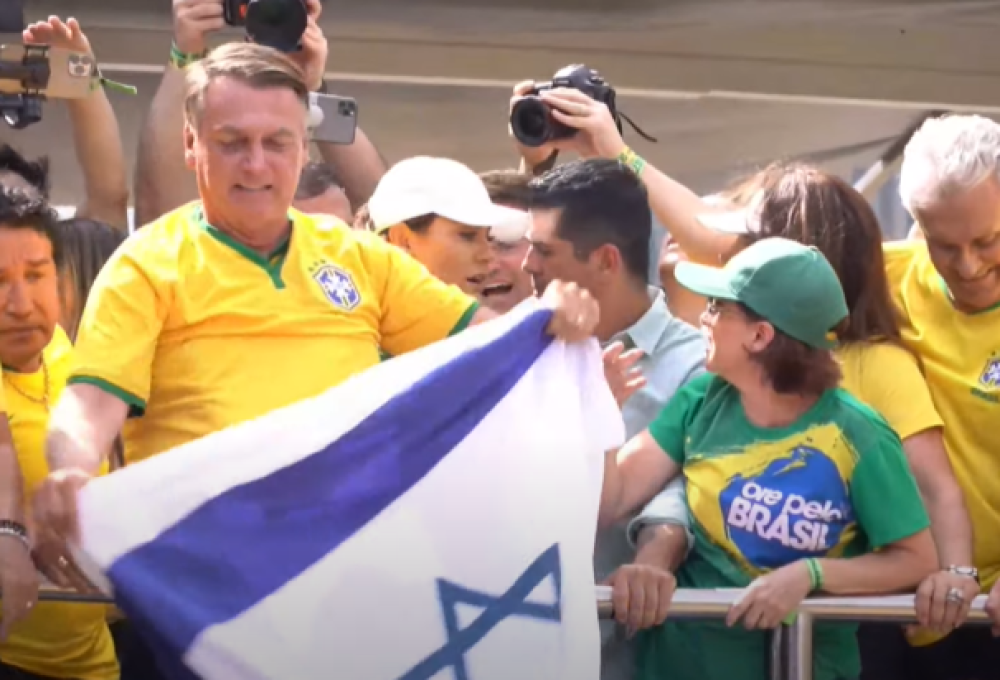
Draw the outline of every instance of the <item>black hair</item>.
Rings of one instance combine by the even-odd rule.
[[[648,278],[652,219],[645,187],[633,171],[618,161],[599,159],[588,159],[563,164],[531,181],[531,209],[560,209],[556,235],[572,244],[577,258],[584,259],[600,246],[612,245],[620,252],[626,270],[635,281],[645,284]]]
[[[311,161],[306,164],[301,173],[295,197],[296,200],[308,200],[319,196],[332,188],[342,188],[342,184],[334,168],[329,163]]]
[[[63,247],[58,228],[58,214],[42,199],[16,188],[0,186],[0,228],[33,230],[47,238],[51,242],[53,259],[57,267],[62,266],[64,259]]]
[[[48,199],[50,190],[49,159],[44,156],[34,161],[30,161],[8,144],[2,144],[0,148],[0,174],[7,173],[17,175],[39,192],[42,198]]]
[[[68,277],[74,288],[81,307],[87,298],[98,273],[111,256],[126,239],[126,233],[103,222],[84,218],[75,217],[58,222],[57,227],[63,255],[63,261],[60,270],[63,275]]]

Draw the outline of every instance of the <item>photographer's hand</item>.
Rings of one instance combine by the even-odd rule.
[[[319,0],[306,0],[308,19],[307,27],[301,39],[302,49],[289,55],[299,66],[305,74],[310,91],[317,91],[322,85],[327,63],[328,49],[328,43],[318,23],[322,8]]]
[[[596,101],[578,90],[561,88],[541,93],[541,99],[553,109],[553,117],[558,121],[581,132],[569,141],[582,158],[600,157],[614,160],[626,147],[608,107],[604,103]]]
[[[174,34],[174,42],[178,50],[187,55],[195,55],[204,53],[207,48],[206,36],[210,33],[222,29],[225,24],[223,17],[223,9],[221,0],[173,0]]]
[[[84,53],[93,56],[93,51],[89,42],[76,19],[70,18],[64,22],[57,17],[52,16],[46,21],[34,22],[28,25],[23,32],[23,39],[25,44],[42,45]]]

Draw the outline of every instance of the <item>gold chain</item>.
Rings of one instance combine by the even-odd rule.
[[[43,374],[44,390],[42,399],[29,395],[16,385],[14,381],[10,379],[5,379],[5,383],[21,396],[34,404],[42,405],[45,409],[46,413],[50,413],[50,385],[48,369],[43,356],[41,362],[41,366]]]

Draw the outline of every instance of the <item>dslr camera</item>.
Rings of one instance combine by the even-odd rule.
[[[616,92],[598,72],[581,64],[575,64],[563,68],[556,72],[549,82],[536,85],[530,92],[514,104],[510,117],[511,130],[518,142],[527,147],[539,147],[549,142],[570,138],[578,131],[553,119],[551,107],[540,99],[539,95],[543,92],[559,88],[575,89],[595,100],[604,103],[610,111],[621,133],[622,128],[619,114],[616,108]]]
[[[230,26],[243,27],[249,39],[258,44],[271,47],[286,53],[300,49],[302,36],[307,26],[308,16],[304,0],[222,0],[224,21]]]

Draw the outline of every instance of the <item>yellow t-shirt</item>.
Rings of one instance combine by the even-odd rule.
[[[1000,443],[995,434],[1000,418],[1000,306],[975,314],[963,313],[954,308],[944,283],[932,264],[924,242],[904,242],[885,245],[886,268],[892,294],[902,316],[904,341],[918,357],[936,407],[946,424],[944,431],[945,444],[958,481],[964,493],[973,528],[975,566],[979,569],[984,591],[990,588],[1000,574],[1000,536],[995,529],[1000,523]]]
[[[28,617],[13,628],[10,638],[0,646],[0,657],[6,663],[39,675],[82,680],[116,680],[120,674],[113,643],[106,621],[106,606],[102,604],[39,602]],[[24,487],[29,509],[31,496],[49,472],[44,449],[49,413],[45,406],[47,390],[49,406],[56,402],[65,385],[72,366],[72,345],[64,331],[57,327],[52,340],[43,353],[45,369],[30,375],[4,371],[3,380],[13,441],[24,480]],[[44,378],[48,372],[48,387]]]
[[[943,425],[918,362],[912,353],[895,344],[884,342],[880,343],[858,343],[840,348],[836,353],[841,365],[843,375],[841,387],[882,415],[887,422],[902,440],[924,431]]]
[[[133,235],[104,266],[93,286],[78,330],[75,368],[70,382],[92,383],[118,396],[132,406],[132,416],[123,431],[127,462],[134,462],[318,394],[379,363],[379,347],[396,356],[438,341],[469,323],[477,303],[457,288],[443,284],[407,254],[373,234],[354,230],[334,218],[290,212],[293,225],[290,240],[266,259],[206,223],[199,202],[171,212]]]

